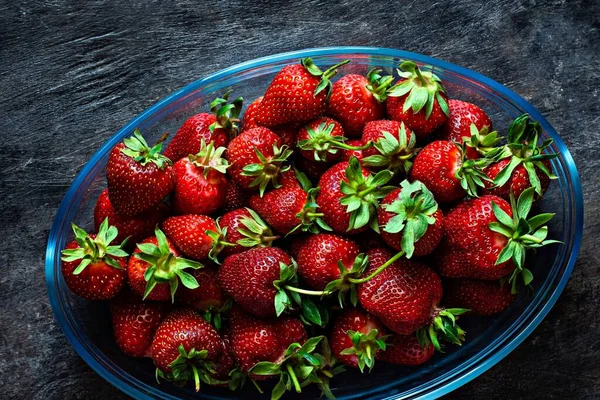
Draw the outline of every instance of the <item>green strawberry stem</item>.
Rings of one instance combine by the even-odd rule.
[[[529,286],[533,279],[533,273],[525,267],[526,253],[528,249],[535,249],[546,245],[562,242],[555,240],[547,239],[548,231],[547,223],[553,218],[555,214],[549,213],[543,213],[532,217],[528,217],[534,201],[534,188],[530,187],[524,191],[516,201],[512,190],[510,194],[510,201],[512,212],[512,218],[493,201],[492,209],[497,221],[489,224],[489,229],[508,238],[507,243],[498,256],[496,265],[512,260],[514,262],[515,268],[508,280],[511,285],[511,292],[515,295],[518,291],[518,283],[521,279],[525,286]]]
[[[394,215],[383,228],[383,231],[394,234],[402,233],[401,245],[401,249],[406,252],[406,257],[411,258],[414,252],[416,242],[425,235],[429,226],[436,223],[436,219],[434,216],[438,209],[438,205],[433,195],[421,181],[415,181],[411,183],[407,180],[400,183],[401,188],[400,195],[392,203],[382,206],[385,211]]]
[[[376,276],[396,261],[405,255],[405,251],[400,251],[388,260],[378,268],[366,277],[358,279],[354,278],[349,278],[348,281],[357,284],[363,283],[368,281]]]
[[[151,149],[142,135],[140,129],[135,129],[133,136],[123,140],[124,146],[120,151],[124,154],[132,158],[143,166],[149,163],[154,163],[159,169],[163,170],[166,166],[171,165],[172,161],[160,153],[162,149],[162,142],[160,141],[154,146]]]
[[[189,289],[195,289],[200,286],[194,276],[184,270],[189,268],[194,269],[204,268],[204,265],[198,262],[179,257],[174,256],[171,252],[168,241],[165,235],[158,227],[154,228],[158,246],[150,243],[141,243],[136,245],[141,252],[133,254],[135,257],[146,262],[150,265],[144,274],[144,278],[147,282],[143,297],[144,300],[160,282],[169,284],[172,301],[174,303],[176,291],[180,282]]]
[[[230,137],[234,137],[239,129],[237,125],[240,120],[238,117],[241,112],[243,104],[243,98],[241,97],[236,98],[232,103],[228,104],[228,99],[231,92],[231,89],[223,95],[223,96],[212,101],[210,107],[211,112],[215,114],[217,120],[208,127],[211,132],[218,128],[226,130],[229,134]]]
[[[441,341],[445,341],[451,343],[461,346],[465,338],[465,331],[456,324],[456,321],[460,315],[464,314],[470,311],[469,309],[455,308],[450,308],[446,309],[437,307],[433,310],[430,323],[417,331],[417,338],[422,347],[432,344],[436,350],[443,353]]]
[[[61,252],[62,255],[61,260],[68,262],[72,262],[81,260],[78,266],[73,272],[74,275],[78,275],[89,265],[101,261],[114,268],[122,270],[123,268],[119,262],[113,257],[127,257],[128,255],[123,249],[127,242],[128,238],[123,241],[120,245],[111,245],[111,242],[117,237],[118,233],[117,227],[109,226],[108,217],[100,225],[98,233],[93,240],[88,233],[73,223],[72,228],[75,235],[75,240],[79,247],[72,249],[66,249]]]
[[[194,381],[195,391],[200,392],[201,382],[212,385],[219,384],[225,384],[226,382],[214,379],[210,375],[215,373],[213,362],[206,360],[208,354],[207,350],[198,351],[193,348],[187,353],[183,345],[179,345],[178,350],[179,356],[169,364],[171,372],[166,373],[157,368],[156,371],[156,379],[159,384],[161,378],[174,383],[176,386],[183,386],[192,378]]]
[[[306,215],[310,217],[320,217],[324,216],[324,213],[320,213],[310,212],[305,214]]]
[[[292,367],[288,362],[286,365],[286,368],[290,377],[292,380],[296,393],[301,393],[301,388],[296,375]]]
[[[388,75],[384,76],[381,75],[382,70],[374,68],[369,71],[367,75],[367,79],[370,83],[365,87],[372,93],[374,98],[380,103],[386,100],[387,96],[387,91],[391,85],[394,79],[392,75]]]
[[[383,170],[374,175],[364,176],[362,168],[357,158],[353,156],[348,162],[348,166],[345,171],[346,180],[340,181],[340,190],[344,195],[340,200],[340,204],[346,206],[346,212],[350,214],[350,218],[348,226],[348,231],[360,228],[369,224],[377,233],[379,229],[374,216],[379,205],[379,200],[395,188],[391,186],[383,186],[392,178],[393,174],[390,170]]]
[[[272,242],[280,238],[280,236],[274,235],[271,229],[261,217],[253,210],[249,208],[246,208],[251,217],[243,217],[240,223],[244,226],[237,229],[240,234],[244,236],[244,238],[237,241],[237,244],[246,247],[271,247]]]
[[[278,179],[281,173],[290,169],[289,165],[284,166],[283,164],[293,153],[286,144],[279,148],[276,143],[273,146],[273,156],[267,157],[264,156],[256,146],[254,149],[255,153],[260,163],[251,164],[244,166],[241,175],[253,177],[256,178],[250,183],[250,187],[254,187],[258,186],[261,198],[269,184],[276,188],[282,187]]]
[[[310,57],[306,57],[308,58],[301,59],[301,63],[306,69],[310,74],[316,77],[321,77],[321,80],[315,89],[314,96],[316,96],[322,91],[326,89],[327,91],[327,98],[329,98],[331,91],[331,84],[330,79],[338,73],[337,69],[342,66],[350,62],[350,60],[345,60],[339,63],[334,65],[323,72],[315,65]]]
[[[291,286],[285,284],[284,288],[297,293],[313,296],[322,296],[326,294],[326,292],[324,291],[317,291],[304,289]]]
[[[386,351],[386,342],[389,338],[389,336],[383,336],[379,337],[379,329],[371,329],[368,333],[364,333],[348,330],[347,333],[352,342],[352,347],[342,350],[341,354],[346,355],[356,355],[358,362],[358,366],[361,372],[364,372],[364,368],[368,367],[371,371],[375,363],[375,352],[378,350]]]
[[[402,112],[406,112],[411,108],[413,113],[417,113],[425,108],[425,118],[428,120],[432,112],[435,100],[437,101],[440,108],[445,115],[449,116],[449,107],[442,95],[446,93],[445,89],[440,78],[430,71],[421,71],[417,64],[411,61],[404,61],[399,66],[398,73],[400,77],[405,78],[387,90],[387,97],[400,97],[408,94],[404,102],[403,108]]]
[[[308,151],[313,151],[313,157],[315,161],[326,162],[328,154],[337,155],[338,149],[355,150],[362,150],[371,146],[371,144],[360,146],[351,146],[344,143],[347,138],[343,136],[337,136],[331,135],[336,126],[332,123],[328,125],[324,121],[320,125],[313,129],[309,124],[305,128],[309,138],[307,139],[298,141],[298,146],[301,150]]]

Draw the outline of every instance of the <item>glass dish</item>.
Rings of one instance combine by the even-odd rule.
[[[527,112],[542,125],[545,137],[554,138],[552,150],[560,155],[551,162],[558,179],[553,182],[538,208],[557,214],[550,224],[550,237],[561,240],[564,244],[548,246],[539,251],[531,266],[535,276],[533,296],[523,292],[508,310],[497,316],[480,320],[476,318],[463,319],[463,327],[467,332],[467,342],[461,347],[449,345],[445,354],[436,354],[430,362],[418,368],[390,366],[375,368],[368,377],[351,370],[333,380],[334,394],[340,399],[354,399],[397,398],[410,399],[438,397],[453,390],[478,376],[498,362],[521,343],[543,319],[557,300],[569,278],[579,251],[582,233],[583,213],[582,191],[577,169],[566,146],[557,133],[541,114],[522,98],[497,82],[470,70],[422,55],[393,49],[358,47],[338,47],[305,50],[264,57],[227,68],[187,85],[143,112],[120,130],[94,154],[75,179],[61,203],[51,230],[47,247],[45,273],[50,302],[59,325],[79,355],[103,378],[130,396],[142,399],[164,398],[169,399],[205,398],[216,399],[242,399],[259,397],[252,385],[239,392],[205,386],[199,395],[190,388],[179,388],[167,383],[159,385],[155,381],[152,361],[129,358],[122,354],[114,344],[106,305],[82,300],[69,292],[60,271],[60,251],[71,236],[71,221],[88,229],[93,229],[93,209],[96,197],[105,186],[104,169],[110,149],[139,127],[150,143],[166,132],[174,132],[186,118],[200,111],[206,111],[211,100],[231,88],[234,96],[243,96],[248,103],[263,93],[275,73],[284,66],[309,55],[320,67],[326,67],[348,58],[352,63],[342,68],[341,73],[364,73],[376,66],[391,74],[401,60],[411,60],[431,67],[444,81],[450,97],[473,102],[484,108],[494,121],[494,128],[504,133],[512,118]],[[317,398],[320,392],[315,388],[306,388],[301,398]],[[286,394],[286,398],[300,398],[294,394]]]

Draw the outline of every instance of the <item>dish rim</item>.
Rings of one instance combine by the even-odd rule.
[[[413,393],[411,398],[421,398],[425,396],[436,398],[452,391],[472,380],[499,362],[527,338],[546,316],[558,299],[569,279],[577,259],[581,243],[583,224],[583,198],[580,178],[574,161],[564,142],[550,124],[535,107],[511,90],[490,78],[466,68],[435,58],[412,52],[388,48],[353,46],[338,46],[322,48],[312,48],[281,53],[249,60],[220,70],[190,83],[162,99],[145,110],[120,129],[96,151],[79,172],[64,196],[57,210],[49,236],[45,259],[45,279],[51,306],[56,320],[70,343],[82,359],[102,377],[123,392],[135,398],[149,398],[157,389],[140,382],[143,387],[135,387],[99,362],[82,344],[66,319],[64,313],[59,312],[61,308],[57,294],[54,290],[54,270],[57,239],[65,216],[79,187],[104,155],[126,135],[162,108],[181,97],[185,96],[221,78],[246,70],[285,60],[313,56],[354,55],[373,55],[409,59],[457,73],[486,85],[500,93],[512,103],[531,115],[554,140],[565,162],[566,168],[565,173],[570,178],[574,192],[574,218],[575,230],[565,271],[544,305],[520,331],[517,335],[508,339],[501,348],[499,343],[485,354],[479,354],[468,359],[469,364],[444,380],[429,392],[425,387],[426,393]],[[175,398],[169,394],[159,391],[162,397]],[[130,376],[129,380],[139,380]],[[400,397],[391,395],[391,399]],[[142,388],[148,389],[143,393]]]

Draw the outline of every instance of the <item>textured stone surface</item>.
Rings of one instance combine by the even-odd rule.
[[[69,345],[54,320],[47,299],[43,275],[43,259],[47,236],[56,208],[75,175],[95,150],[126,122],[159,99],[198,77],[238,62],[287,50],[334,45],[361,45],[400,48],[434,56],[472,69],[503,83],[535,105],[558,130],[569,147],[582,175],[586,209],[585,237],[577,265],[563,296],[545,320],[521,346],[489,371],[447,398],[579,398],[600,397],[600,342],[597,335],[600,292],[600,258],[596,242],[600,229],[596,215],[600,210],[596,200],[600,193],[598,146],[600,142],[600,4],[596,1],[493,1],[481,6],[478,1],[391,2],[342,1],[334,2],[298,0],[281,10],[286,2],[225,0],[214,4],[189,1],[151,3],[133,0],[119,5],[101,1],[0,1],[0,123],[3,147],[0,152],[1,248],[0,305],[0,389],[3,398],[49,399],[97,399],[125,397],[83,363]]]

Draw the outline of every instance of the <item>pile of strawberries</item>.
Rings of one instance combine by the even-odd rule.
[[[507,309],[521,286],[530,284],[534,276],[526,267],[526,252],[556,241],[547,239],[550,214],[529,215],[533,203],[542,196],[554,177],[546,149],[552,141],[540,142],[541,126],[524,114],[512,122],[505,141],[492,128],[492,121],[478,105],[448,98],[442,80],[408,60],[400,65],[398,82],[375,68],[365,76],[349,73],[332,84],[331,79],[346,60],[322,72],[308,57],[279,71],[263,96],[250,103],[241,120],[242,98],[228,102],[229,93],[211,102],[209,113],[200,113],[187,119],[162,153],[162,142],[150,147],[139,131],[112,149],[106,167],[107,189],[96,199],[94,234],[73,225],[75,238],[63,252],[62,274],[71,291],[89,300],[109,300],[115,339],[124,354],[153,359],[157,378],[182,385],[190,380],[199,391],[201,382],[236,389],[249,380],[261,390],[257,381],[278,378],[271,395],[274,399],[312,383],[319,386],[327,397],[334,398],[329,382],[348,365],[367,372],[380,362],[414,366],[425,362],[447,342],[459,345],[466,338],[456,319],[466,314],[491,315]]]

